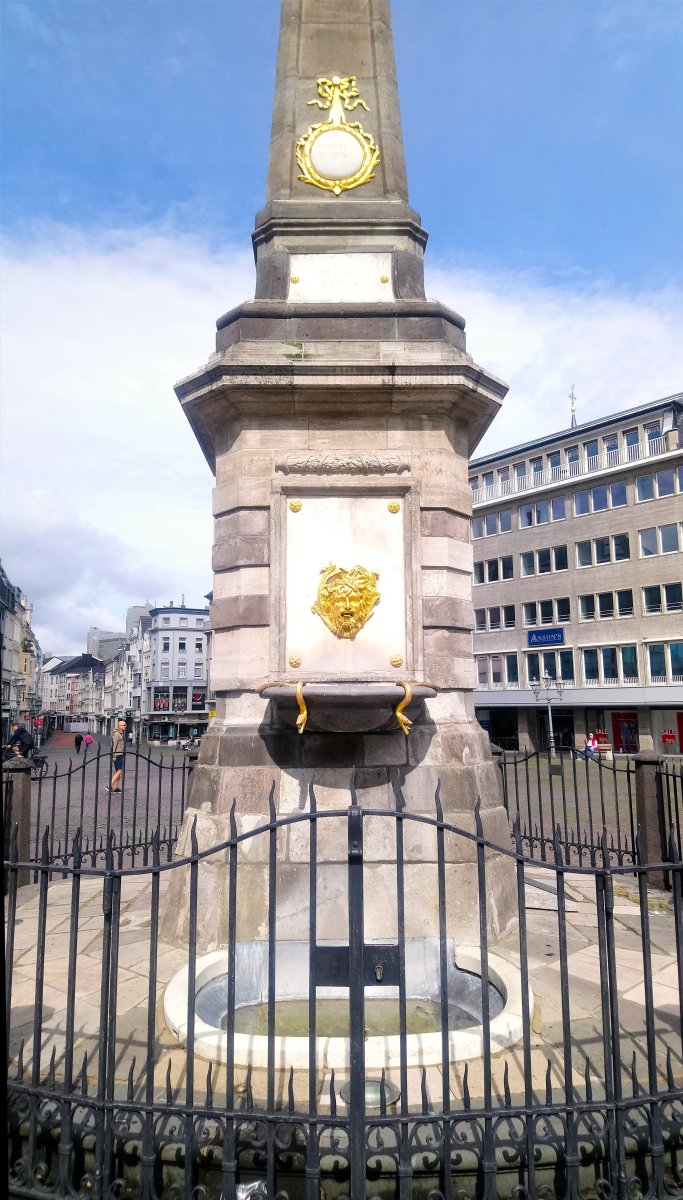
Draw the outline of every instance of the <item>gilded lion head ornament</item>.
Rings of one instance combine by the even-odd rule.
[[[348,570],[330,563],[320,571],[321,578],[315,603],[312,608],[313,613],[317,614],[336,637],[342,639],[353,639],[367,622],[380,598],[376,585],[379,575],[358,565]]]

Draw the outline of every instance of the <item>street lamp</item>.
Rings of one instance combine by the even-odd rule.
[[[533,679],[530,684],[537,702],[541,697],[541,692],[546,693],[543,697],[547,705],[549,736],[549,758],[555,758],[555,741],[552,721],[551,702],[556,697],[561,700],[564,688],[564,684],[562,680],[552,678],[546,671],[541,679]]]

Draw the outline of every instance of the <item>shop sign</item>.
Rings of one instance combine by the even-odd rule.
[[[564,645],[564,628],[560,627],[528,631],[528,647],[539,647]]]
[[[203,711],[206,704],[206,691],[192,691],[192,711]]]

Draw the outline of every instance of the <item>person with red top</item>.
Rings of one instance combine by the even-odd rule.
[[[594,759],[597,751],[597,741],[592,732],[589,732],[585,740],[584,748],[579,752],[578,757],[583,760],[587,759]]]

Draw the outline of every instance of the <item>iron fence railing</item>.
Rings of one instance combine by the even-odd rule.
[[[257,826],[233,804],[226,841],[201,850],[192,824],[189,854],[168,862],[155,833],[148,863],[122,866],[113,830],[106,839],[104,861],[85,861],[80,833],[57,864],[51,861],[49,833],[42,835],[37,888],[20,889],[16,832],[10,838],[6,915],[9,1195],[17,1196],[143,1197],[147,1200],[234,1200],[252,1186],[269,1198],[367,1197],[512,1198],[673,1197],[683,1196],[683,868],[673,836],[668,847],[669,896],[651,886],[662,864],[643,865],[636,838],[631,862],[603,836],[590,860],[557,826],[543,858],[530,858],[519,812],[515,813],[512,844],[497,846],[484,837],[479,807],[473,827],[442,807],[438,791],[430,812],[408,811],[398,790],[394,809],[362,809],[352,791],[347,808],[319,809],[311,786],[306,809],[278,816],[273,801]],[[208,975],[201,931],[207,904],[220,907],[225,919],[221,966],[220,1006],[210,1021],[197,999]],[[262,1026],[244,1025],[247,963],[260,965]],[[302,1030],[293,1035],[279,1027],[286,980],[295,980]],[[345,1015],[341,1029],[322,1025],[332,982]],[[395,1025],[370,1027],[378,992],[392,1002]],[[415,992],[415,940],[421,960],[433,963],[431,990]],[[177,1034],[169,1027],[166,985],[179,970]],[[303,923],[299,955],[287,966],[293,923]],[[378,908],[394,932],[379,939],[371,933]],[[455,1018],[464,978],[468,989],[464,1027]],[[302,850],[293,875],[284,850],[293,841]],[[168,897],[173,894],[174,937],[168,933]],[[296,882],[299,908],[293,909],[288,888]],[[463,947],[463,927],[470,929],[470,958]],[[377,846],[391,847],[379,865]]]
[[[96,754],[70,759],[61,771],[56,760],[49,774],[34,783],[31,806],[31,836],[32,858],[42,860],[44,832],[48,829],[49,862],[67,864],[71,861],[73,836],[79,831],[82,862],[92,866],[104,861],[108,834],[114,832],[117,858],[120,866],[148,862],[154,834],[158,835],[161,856],[171,857],[186,806],[190,763],[187,758],[179,759],[172,754],[154,756],[131,751],[126,752],[119,792],[112,792],[109,786],[114,771],[112,754],[98,749]],[[5,800],[5,832],[6,842],[12,819],[11,803]]]
[[[620,758],[619,762],[606,762],[599,759],[583,759],[572,749],[558,749],[554,757],[534,751],[526,752],[505,751],[499,756],[505,806],[511,821],[519,821],[522,842],[527,853],[544,861],[552,859],[559,839],[565,863],[596,864],[601,856],[604,838],[610,859],[621,866],[635,862],[637,826],[635,783],[635,761],[629,757]]]

